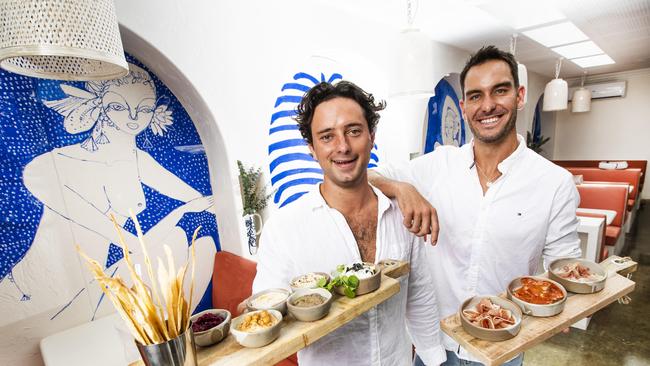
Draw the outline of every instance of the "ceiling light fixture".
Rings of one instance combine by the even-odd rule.
[[[66,80],[91,80],[120,78],[128,73],[128,66],[125,58],[113,1],[109,0],[0,0],[0,67],[11,72],[32,77]]]
[[[581,83],[581,87],[575,90],[573,94],[572,101],[572,111],[577,113],[590,111],[592,94],[590,89],[585,88],[584,86],[586,79],[586,72],[582,75]]]
[[[434,95],[434,70],[433,52],[431,40],[418,29],[413,27],[413,23],[417,12],[418,5],[418,1],[406,0],[407,14],[407,28],[401,31],[398,36],[397,42],[394,46],[395,50],[392,65],[392,71],[390,74],[390,96],[395,97],[414,96],[429,97]]]
[[[586,41],[558,47],[551,48],[551,50],[568,59],[570,59],[582,57],[595,55],[604,54],[603,50],[599,47],[592,41]]]
[[[591,56],[587,57],[577,58],[571,59],[572,62],[583,68],[586,68],[612,64],[616,63],[611,57],[606,54],[601,55]]]
[[[557,24],[536,28],[522,32],[523,34],[537,42],[547,47],[552,47],[588,40],[588,37],[578,28],[571,22],[563,22]]]
[[[558,10],[551,4],[534,0],[501,0],[497,1],[487,1],[475,5],[498,19],[502,20],[506,24],[517,30],[525,29],[544,24],[560,21],[566,19],[563,13]]]
[[[544,92],[543,107],[543,111],[555,111],[567,109],[568,99],[568,86],[566,81],[559,78],[561,67],[562,59],[561,57],[556,61],[555,75],[555,79],[551,80],[546,86]]]

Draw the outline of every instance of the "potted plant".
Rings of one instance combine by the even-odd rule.
[[[550,137],[548,137],[540,136],[539,140],[534,139],[532,135],[528,130],[527,132],[527,136],[526,140],[527,144],[527,147],[539,154],[543,150],[542,146],[550,140]]]
[[[253,167],[247,168],[238,159],[237,163],[239,172],[239,177],[243,208],[243,213],[245,228],[247,236],[249,251],[251,255],[255,254],[257,250],[257,237],[260,233],[263,225],[262,218],[260,214],[266,206],[271,194],[266,195],[261,179],[262,169]]]

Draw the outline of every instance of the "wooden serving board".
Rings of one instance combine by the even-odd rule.
[[[217,365],[221,366],[232,365],[236,366],[257,365],[271,365],[281,361],[352,320],[373,307],[383,302],[399,292],[400,288],[399,282],[395,279],[409,272],[409,263],[400,261],[393,261],[388,265],[383,267],[380,288],[373,292],[352,299],[334,294],[334,299],[329,314],[323,319],[313,322],[301,322],[288,315],[283,318],[280,337],[270,344],[260,348],[245,348],[238,344],[232,335],[228,335],[222,342],[210,347],[197,347],[197,361],[200,366]],[[144,365],[143,361],[137,361],[130,366]]]
[[[633,291],[635,286],[634,282],[614,272],[610,272],[603,290],[593,294],[569,294],[563,311],[556,316],[543,318],[524,315],[520,332],[513,338],[505,341],[497,342],[486,341],[474,337],[465,332],[462,327],[458,313],[441,320],[441,329],[487,366],[499,365],[511,359],[518,354],[527,350],[565,329],[575,322],[593,314],[611,303]]]

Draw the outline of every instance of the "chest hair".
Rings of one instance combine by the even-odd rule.
[[[369,215],[349,216],[345,216],[347,222],[357,243],[362,261],[374,263],[376,250],[376,240],[377,222],[376,209],[373,214]]]

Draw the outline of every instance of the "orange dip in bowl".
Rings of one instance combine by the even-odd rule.
[[[543,280],[538,280],[531,278],[522,278],[521,280],[522,286],[513,291],[513,294],[519,299],[528,303],[542,305],[551,304],[563,299],[564,295],[561,289],[551,282]]]

